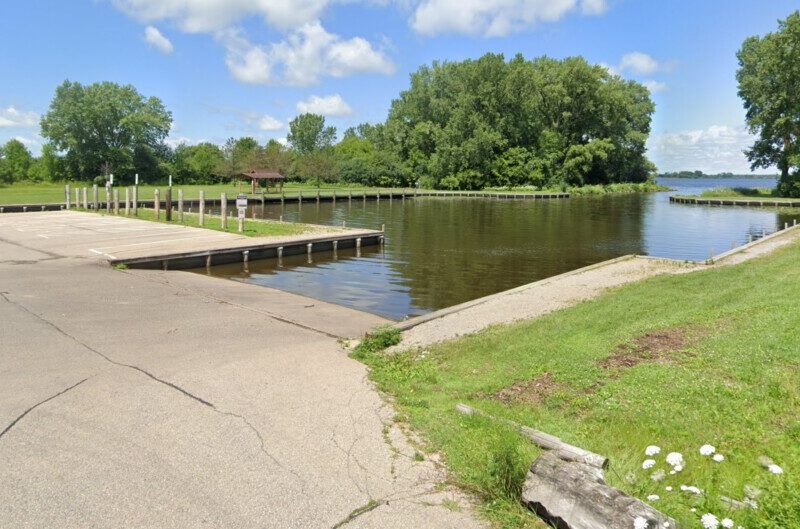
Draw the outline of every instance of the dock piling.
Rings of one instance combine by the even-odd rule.
[[[70,209],[71,201],[71,192],[70,185],[66,183],[65,188],[65,195],[66,199],[65,201],[66,209],[68,210]]]
[[[130,187],[126,185],[125,190],[125,216],[129,216],[130,214]]]
[[[98,185],[94,184],[92,189],[93,191],[93,203],[92,208],[96,213],[98,209],[99,200],[98,193]]]
[[[227,198],[226,193],[221,193],[220,200],[220,209],[221,227],[222,231],[227,230]]]
[[[119,215],[119,189],[114,187],[113,191],[114,211],[114,215]]]
[[[200,190],[199,195],[199,214],[198,212],[199,220],[199,227],[203,227],[204,223],[205,205],[205,195],[204,190]]]
[[[133,214],[134,216],[138,216],[138,186],[134,186],[133,189]]]
[[[82,191],[82,197],[83,209],[89,210],[88,209],[88,188],[83,186]]]
[[[158,221],[160,218],[160,190],[155,188],[154,193],[154,205],[155,219]]]
[[[182,189],[178,189],[178,212],[179,222],[182,223],[184,222],[184,194]]]

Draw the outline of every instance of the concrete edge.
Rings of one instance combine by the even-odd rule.
[[[788,200],[784,201],[774,200],[760,200],[741,198],[724,198],[719,199],[710,197],[706,198],[687,195],[673,195],[669,197],[671,203],[694,205],[731,206],[758,207],[782,207],[793,208],[800,207],[800,200]]]
[[[109,265],[140,265],[150,263],[158,263],[192,259],[214,255],[239,254],[243,252],[256,252],[260,250],[270,250],[282,247],[305,247],[308,243],[312,245],[345,241],[355,243],[356,239],[362,239],[363,246],[378,244],[385,235],[383,231],[373,230],[356,230],[346,233],[301,237],[279,241],[265,242],[252,244],[244,246],[220,247],[176,253],[158,253],[145,256],[128,258],[108,258]]]
[[[595,269],[604,267],[612,264],[638,258],[633,254],[628,254],[620,257],[604,261],[532,282],[507,290],[449,307],[413,318],[393,325],[393,327],[403,331],[408,330],[421,324],[444,317],[510,294],[525,290],[540,284],[545,284]]]
[[[776,239],[789,234],[794,231],[800,228],[800,224],[791,226],[787,228],[778,230],[770,234],[735,248],[722,253],[717,256],[713,257],[712,261],[716,263],[724,260],[732,256],[746,251],[772,239]]]

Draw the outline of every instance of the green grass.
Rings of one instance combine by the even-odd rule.
[[[305,224],[280,222],[265,220],[245,219],[242,235],[254,237],[275,236],[298,235],[313,231],[317,227]],[[199,227],[199,215],[192,213],[184,213],[184,223],[179,222],[177,210],[173,210],[173,218],[169,223],[165,219],[165,211],[161,210],[158,221],[155,216],[155,210],[139,208],[136,217],[132,213],[129,218],[136,218],[142,220],[195,227]],[[221,217],[205,214],[203,228],[219,231],[224,231],[238,234],[238,219],[234,217],[228,217],[226,230],[222,229]],[[97,214],[108,215],[105,211],[101,210]],[[91,210],[76,209],[78,211],[91,212]]]
[[[779,196],[777,190],[773,188],[746,188],[738,187],[734,188],[726,187],[721,187],[705,190],[699,195],[675,195],[684,198],[714,198],[728,200],[766,200],[775,202],[786,201],[797,201],[797,199],[782,197]]]
[[[0,205],[9,204],[24,204],[59,203],[64,201],[64,183],[40,183],[18,182],[10,185],[0,185]],[[177,200],[177,189],[183,189],[185,199],[197,199],[201,190],[205,191],[206,199],[218,199],[221,193],[226,193],[229,200],[241,192],[250,193],[250,185],[239,186],[227,184],[173,185],[173,198]],[[320,191],[321,196],[331,196],[335,190],[338,196],[346,196],[349,189],[355,194],[366,192],[369,193],[379,191],[388,192],[389,188],[377,188],[365,187],[354,184],[329,184],[322,184]],[[301,193],[305,196],[314,196],[318,193],[316,186],[303,183],[291,182],[284,185],[284,194],[288,197],[296,197]],[[139,200],[152,200],[156,189],[160,189],[162,201],[168,186],[139,185]],[[74,181],[71,185],[71,200],[74,200],[74,188],[88,187],[89,201],[91,202],[91,185]],[[273,186],[267,196],[280,196],[280,192]],[[99,191],[99,197],[102,202],[105,198],[105,190],[102,186]],[[120,190],[120,199],[124,198],[124,186]],[[414,192],[410,189],[404,190],[408,193]],[[252,196],[260,196],[260,192]],[[399,192],[399,188],[393,190]]]
[[[519,506],[518,491],[527,469],[539,451],[510,429],[482,417],[466,417],[453,411],[456,403],[463,402],[484,411],[557,435],[566,441],[610,457],[609,482],[644,500],[649,493],[662,496],[654,505],[690,528],[700,527],[699,518],[706,511],[730,517],[747,529],[800,526],[800,301],[800,245],[794,244],[771,255],[740,265],[686,274],[661,276],[613,290],[601,297],[535,320],[495,328],[420,351],[388,355],[365,350],[356,355],[371,367],[371,375],[381,389],[394,397],[401,417],[426,437],[430,450],[443,453],[455,482],[479,494],[485,514],[500,527],[541,527],[541,522]],[[632,367],[603,368],[600,362],[648,332],[683,328],[691,340],[661,359],[652,358]],[[506,402],[496,397],[498,391],[521,382],[539,379],[547,372],[553,383],[539,400]],[[719,495],[742,499],[745,483],[765,489],[759,510],[730,512],[719,500]],[[663,458],[670,451],[680,451],[688,461],[685,470],[656,484],[648,475],[658,468],[668,469]],[[652,444],[662,447],[658,466],[648,471],[641,470],[645,447]],[[782,477],[771,475],[758,465],[756,457],[767,454],[786,470]],[[699,455],[698,448],[707,442],[715,446],[727,459],[717,464]],[[668,484],[677,490],[681,484],[698,486],[707,492],[703,497],[664,491]]]
[[[64,183],[41,183],[17,182],[10,185],[0,185],[0,205],[13,204],[33,204],[60,203],[64,201]],[[250,185],[208,184],[177,185],[173,186],[173,198],[177,200],[177,189],[183,189],[185,199],[197,199],[201,190],[205,191],[206,199],[219,198],[221,193],[226,193],[229,200],[241,192],[250,193]],[[577,195],[615,193],[648,192],[669,189],[655,184],[613,184],[606,186],[586,186],[566,189],[565,191]],[[387,192],[391,191],[413,193],[412,188],[386,188],[366,187],[355,184],[336,184],[324,183],[319,191],[321,196],[331,196],[335,192],[340,196],[346,196],[350,191],[354,196],[362,193]],[[316,196],[318,191],[315,185],[298,182],[288,182],[284,187],[284,196],[296,198],[301,193],[305,196]],[[530,187],[517,188],[488,188],[483,191],[490,193],[502,192],[523,193],[555,193],[563,191],[557,188],[540,190]],[[167,186],[139,185],[139,200],[153,200],[155,189],[160,189],[163,201]],[[71,187],[71,200],[74,201],[75,188],[88,187],[89,201],[91,201],[91,185],[83,182],[72,182]],[[273,186],[267,196],[280,196],[280,192]],[[98,192],[101,201],[105,200],[105,189],[101,187]],[[124,187],[120,187],[120,199],[124,198]],[[467,193],[467,191],[454,191],[453,193]],[[260,196],[260,192],[253,196]]]

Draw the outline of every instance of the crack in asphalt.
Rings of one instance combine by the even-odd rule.
[[[0,296],[7,302],[15,306],[38,319],[52,328],[62,335],[70,339],[81,346],[99,356],[108,362],[119,367],[125,367],[140,372],[155,381],[169,387],[202,404],[211,408],[215,408],[213,404],[168,381],[159,378],[145,370],[137,366],[116,361],[70,334],[55,324],[46,319],[42,316],[32,311],[23,305],[10,299],[6,292],[0,292]]]
[[[10,423],[0,434],[0,439],[9,431],[23,418],[29,413],[40,406],[60,396],[77,387],[89,379],[91,377],[87,377],[82,380],[55,394],[35,404],[27,409]]]
[[[137,366],[118,362],[114,360],[68,333],[55,324],[21,304],[10,299],[7,292],[0,292],[0,296],[7,302],[15,306],[51,327],[64,336],[68,338],[112,364],[121,367],[132,369],[146,376],[159,383],[167,386],[213,410],[217,414],[234,417],[242,421],[257,437],[260,443],[260,450],[277,466],[286,472],[293,475],[299,482],[303,491],[307,492],[305,480],[295,471],[286,467],[267,450],[265,442],[261,433],[245,416],[228,411],[220,410],[212,403],[194,394],[171,382],[162,379]],[[29,411],[39,405],[60,395],[85,381],[84,380],[62,392],[38,404],[24,413],[3,431],[0,437]]]

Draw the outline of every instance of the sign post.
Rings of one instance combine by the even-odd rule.
[[[248,203],[248,199],[246,194],[237,194],[236,204],[238,212],[238,231],[243,234],[244,222],[245,216]]]

